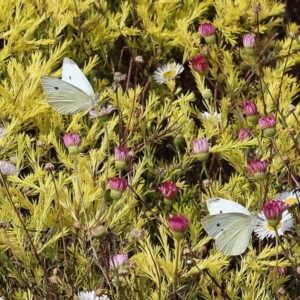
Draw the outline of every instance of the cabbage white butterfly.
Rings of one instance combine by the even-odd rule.
[[[240,255],[246,250],[252,233],[258,222],[258,216],[257,212],[250,213],[245,207],[235,202],[220,198],[211,198],[206,202],[210,215],[204,218],[201,223],[206,232],[215,240],[216,247],[218,251],[226,255]]]
[[[91,85],[85,76],[74,61],[68,58],[64,58],[63,62],[62,71],[62,79],[58,79],[54,77],[48,76],[45,75],[41,76],[41,83],[46,94],[46,99],[48,103],[53,109],[62,114],[74,114],[85,110],[89,110],[93,108],[96,104],[96,96]]]

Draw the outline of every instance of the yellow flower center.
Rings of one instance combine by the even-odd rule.
[[[284,201],[290,206],[296,203],[297,202],[297,198],[295,197],[292,197],[288,198]]]
[[[174,70],[170,70],[168,71],[163,73],[162,77],[166,79],[173,79],[175,76],[176,75]]]
[[[271,226],[267,223],[267,229],[270,231],[275,231],[275,228]],[[282,223],[280,220],[280,223],[276,226],[277,230],[281,228],[282,227]]]

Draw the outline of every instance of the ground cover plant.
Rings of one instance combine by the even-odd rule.
[[[284,22],[284,5],[276,1],[186,0],[133,0],[129,1],[99,0],[53,0],[0,1],[0,115],[1,119],[0,138],[1,147],[0,168],[0,298],[5,299],[186,299],[300,299],[299,199],[299,83],[292,71],[299,62],[298,25]]]

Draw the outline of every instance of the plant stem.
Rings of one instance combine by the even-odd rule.
[[[180,252],[181,244],[181,240],[175,239],[175,269],[174,276],[173,293],[173,299],[176,300],[176,294],[177,278],[178,268]]]

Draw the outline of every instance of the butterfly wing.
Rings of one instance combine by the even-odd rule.
[[[75,86],[64,81],[53,77],[43,75],[45,76],[41,76],[41,83],[46,94],[46,98],[48,103],[53,109],[62,114],[74,114],[82,111],[91,109],[94,105],[90,96],[80,89]]]
[[[68,58],[64,58],[63,62],[62,73],[62,80],[76,87],[86,93],[87,95],[94,96],[94,91],[90,83],[74,61]]]
[[[232,212],[241,213],[246,215],[250,215],[250,212],[244,207],[238,203],[228,200],[221,198],[216,197],[208,200],[206,202],[209,212],[212,215],[224,213],[234,213]]]
[[[211,237],[215,239],[216,243],[216,247],[218,251],[226,255],[238,255],[242,253],[246,250],[248,244],[252,233],[257,223],[257,214],[255,213],[249,214],[251,215],[240,213],[222,213],[220,214],[212,215],[207,217],[202,220],[202,225],[205,230]]]

